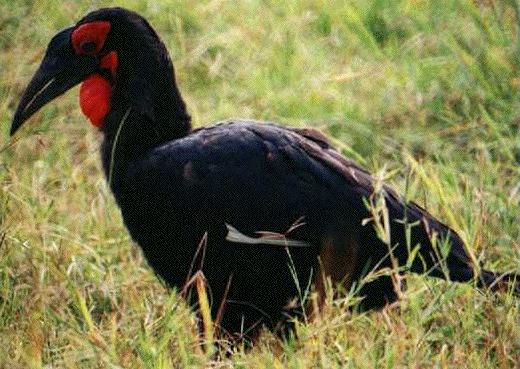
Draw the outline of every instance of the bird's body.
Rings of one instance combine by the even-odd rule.
[[[260,322],[272,327],[294,308],[293,299],[302,297],[307,288],[323,277],[320,266],[330,254],[338,264],[325,270],[326,276],[336,275],[332,282],[357,281],[367,272],[392,266],[388,245],[378,238],[372,223],[361,224],[372,216],[364,201],[373,195],[372,178],[367,172],[335,151],[318,131],[293,129],[260,122],[236,120],[196,130],[143,153],[132,160],[117,160],[118,152],[110,142],[106,144],[102,156],[106,175],[122,213],[124,221],[134,240],[141,246],[150,265],[170,285],[182,289],[199,269],[206,279],[215,317],[223,307],[222,327],[229,332],[246,331]],[[442,277],[440,258],[436,257],[424,225],[428,225],[440,238],[450,240],[453,245],[450,262],[458,265],[458,280],[470,280],[474,276],[470,261],[457,234],[412,203],[406,205],[390,188],[384,188],[384,195],[391,219],[392,241],[396,246],[392,253],[401,265],[406,263],[410,248],[420,244],[424,258],[413,262],[415,272],[431,269],[431,273]],[[257,238],[260,231],[284,235],[287,239],[304,241],[306,245],[282,247],[263,243],[253,244],[228,241],[229,225],[248,236]],[[397,298],[390,277],[383,277],[382,283],[369,284],[364,288],[365,308],[379,307]],[[425,223],[412,227],[414,245],[407,245],[405,238],[405,212],[410,225],[419,221]]]
[[[306,292],[313,285],[323,295],[324,277],[348,289],[357,286],[367,273],[387,267],[400,267],[399,273],[406,269],[456,281],[470,281],[476,278],[479,286],[493,286],[498,279],[493,272],[478,271],[456,233],[413,202],[407,203],[386,185],[377,190],[369,173],[338,153],[319,132],[311,129],[296,129],[260,122],[235,120],[195,130],[191,128],[190,118],[176,85],[172,65],[164,46],[148,23],[135,13],[119,8],[110,8],[90,13],[75,26],[58,34],[51,42],[45,59],[22,99],[13,123],[12,133],[41,106],[73,85],[86,79],[81,95],[81,109],[104,134],[101,153],[104,171],[131,236],[141,247],[152,268],[170,285],[183,290],[197,272],[206,279],[213,315],[224,330],[232,334],[248,333],[263,324],[273,328],[289,311],[304,309]],[[379,307],[396,299],[397,295],[391,276],[382,276],[361,286],[358,292],[364,308]],[[384,242],[374,227],[380,220],[387,225],[388,237]],[[387,215],[369,210],[366,203],[382,201]],[[445,255],[432,243],[432,237],[446,242],[451,247]],[[277,242],[260,238],[260,234],[279,235]],[[58,61],[67,59],[66,67],[58,67]]]
[[[249,312],[251,324],[267,316],[269,321],[277,322],[284,306],[299,293],[298,288],[305,289],[316,275],[321,244],[329,237],[346,237],[367,212],[362,202],[363,195],[369,195],[365,187],[345,186],[346,178],[325,162],[307,152],[310,148],[316,150],[316,154],[328,155],[330,149],[290,129],[254,122],[230,122],[199,130],[151,150],[141,157],[113,171],[112,186],[126,225],[132,236],[142,248],[152,267],[170,284],[181,288],[200,267],[208,283],[215,310],[219,307],[229,282],[229,290],[225,297],[232,303],[225,307],[224,322],[234,308]],[[245,244],[227,241],[228,224],[242,233],[254,237],[260,231],[284,234],[290,239],[306,240],[307,246],[288,248],[266,244]],[[110,172],[110,150],[104,158],[107,177]],[[366,181],[366,173],[353,166],[352,170],[358,173],[361,181]],[[291,258],[298,274],[293,275],[290,268]],[[197,255],[199,245],[204,248]]]

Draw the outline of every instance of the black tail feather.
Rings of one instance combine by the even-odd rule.
[[[405,205],[391,190],[387,199],[392,219],[404,219],[405,208],[409,224],[417,223],[411,229],[409,241],[406,237],[406,227],[399,223],[393,226],[392,239],[399,243],[394,252],[398,256],[401,266],[405,263],[409,253],[408,247],[403,246],[409,243],[413,246],[420,245],[419,253],[420,257],[415,258],[411,266],[410,271],[456,282],[468,283],[475,282],[479,289],[495,292],[510,292],[515,296],[520,298],[520,273],[501,273],[480,269],[480,275],[475,274],[478,269],[475,265],[476,261],[471,258],[464,242],[458,234],[448,226],[435,218],[423,208],[412,202]],[[449,243],[449,249],[447,253],[441,250],[444,242]],[[437,237],[437,243],[432,242],[433,236]]]
[[[480,276],[477,282],[477,287],[495,292],[507,292],[511,291],[513,295],[520,298],[520,274],[516,273],[498,273],[486,270],[481,270]]]

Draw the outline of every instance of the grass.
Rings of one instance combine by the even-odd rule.
[[[292,126],[314,126],[327,133],[344,153],[375,172],[392,173],[386,180],[458,230],[476,257],[490,269],[520,270],[520,71],[519,4],[510,1],[428,0],[270,1],[129,1],[124,4],[144,15],[159,32],[171,52],[180,86],[197,126],[234,116],[273,120]],[[239,368],[430,367],[513,368],[520,362],[520,318],[518,301],[508,295],[485,295],[470,287],[409,275],[408,286],[399,307],[368,314],[348,314],[349,297],[331,301],[320,319],[297,326],[300,338],[282,342],[266,332],[254,349],[217,362],[198,345],[193,315],[174,291],[169,291],[156,279],[122,225],[120,215],[101,174],[98,151],[99,135],[79,112],[76,89],[45,108],[11,141],[7,135],[18,98],[39,62],[51,36],[92,9],[117,4],[109,1],[0,1],[0,282],[0,368],[106,368],[235,367]]]

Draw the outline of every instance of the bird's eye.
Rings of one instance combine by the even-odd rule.
[[[95,42],[93,41],[84,41],[86,42],[82,42],[80,46],[81,50],[84,54],[92,54],[96,52],[97,50],[97,46]]]
[[[111,27],[111,24],[107,21],[96,21],[92,22],[86,23],[80,25],[72,32],[71,39],[71,43],[75,51],[79,55],[94,55],[98,53],[102,50]]]

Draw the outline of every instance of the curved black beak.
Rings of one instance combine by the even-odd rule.
[[[19,127],[37,111],[47,103],[65,92],[79,83],[98,69],[98,62],[97,58],[90,56],[81,56],[76,54],[71,44],[70,38],[73,28],[67,28],[56,35],[51,41],[47,49],[46,54],[40,66],[27,87],[16,110],[13,120],[10,132],[11,137],[17,131]]]

